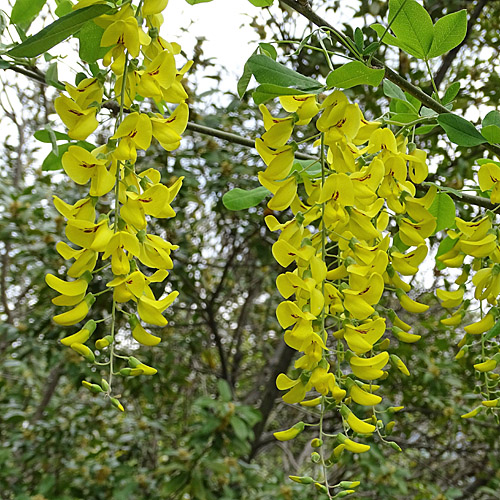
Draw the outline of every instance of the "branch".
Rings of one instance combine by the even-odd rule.
[[[58,383],[61,377],[62,373],[62,366],[59,364],[52,368],[47,378],[45,385],[45,390],[41,401],[31,419],[32,424],[36,422],[42,418],[43,414],[51,399],[55,392]]]
[[[480,15],[482,10],[488,2],[488,0],[479,0],[474,9],[470,15],[467,25],[467,31],[464,40],[460,44],[445,55],[442,60],[441,65],[436,73],[434,80],[436,86],[438,89],[453,61],[456,57],[462,46],[466,44],[473,27]]]
[[[4,312],[7,317],[7,323],[13,325],[13,319],[12,312],[9,306],[7,294],[7,284],[6,282],[7,272],[9,268],[9,260],[10,244],[6,241],[4,251],[1,258],[0,283],[0,295],[3,308]]]
[[[261,280],[260,279],[251,284],[248,294],[241,308],[236,327],[234,337],[234,341],[230,351],[231,353],[234,349],[234,354],[232,359],[231,374],[231,385],[235,386],[240,364],[243,357],[241,351],[241,344],[242,346],[244,328],[247,322],[250,306],[260,291]]]

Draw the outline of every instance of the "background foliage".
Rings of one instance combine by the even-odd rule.
[[[313,469],[307,432],[292,443],[277,443],[271,433],[300,419],[299,410],[283,404],[274,383],[277,374],[291,366],[293,352],[284,344],[273,312],[279,300],[274,282],[279,270],[270,253],[273,237],[263,224],[264,203],[247,211],[229,212],[222,203],[222,195],[231,187],[254,189],[257,160],[254,150],[193,132],[174,154],[156,150],[139,160],[160,167],[167,181],[182,175],[187,178],[177,200],[177,218],[165,226],[169,240],[181,247],[175,254],[175,267],[169,279],[182,296],[170,310],[169,326],[161,331],[163,343],[142,353],[158,370],[158,375],[144,382],[139,377],[122,390],[128,412],[121,414],[80,387],[81,380],[94,376],[75,354],[57,344],[64,333],[50,321],[55,312],[43,278],[47,272],[58,272],[65,264],[53,249],[64,224],[51,204],[52,193],[79,199],[79,192],[46,160],[32,134],[52,120],[54,88],[7,70],[3,76],[2,129],[7,131],[3,138],[0,175],[0,357],[3,368],[0,375],[0,497],[7,499],[141,498],[244,499],[309,499],[312,491],[287,480],[287,474],[307,474]],[[431,276],[417,276],[427,303],[434,304],[414,331],[423,339],[397,352],[413,367],[410,381],[397,376],[385,380],[382,394],[406,409],[397,415],[393,439],[405,450],[400,454],[373,444],[369,453],[343,458],[334,472],[335,480],[362,480],[355,498],[390,499],[495,499],[500,486],[499,425],[489,416],[465,421],[459,418],[475,397],[473,359],[454,360],[461,333],[438,323],[443,313],[431,291],[442,283],[439,271]],[[500,2],[432,1],[424,3],[434,20],[449,12],[467,7],[470,29],[464,45],[455,54],[432,60],[438,86],[445,90],[454,80],[462,83],[455,110],[498,109],[499,72],[496,64]],[[232,131],[246,137],[256,137],[259,117],[248,93],[240,100],[235,90],[222,96],[215,90],[200,96],[193,87],[190,94],[191,121]],[[475,159],[484,155],[480,147],[453,147],[435,129],[415,139],[418,147],[431,152],[432,180],[460,190],[472,176]],[[297,41],[305,34],[297,28],[297,15],[281,3],[256,15],[251,24],[261,40]],[[306,76],[325,78],[329,70],[320,51],[306,48],[297,55],[293,44],[279,44],[278,58]],[[422,63],[393,48],[382,46],[377,56],[426,91],[431,91]],[[386,18],[386,2],[362,0],[354,10],[342,10],[345,34],[353,35],[349,14],[365,26]],[[345,92],[374,118],[388,109],[382,88],[360,86]],[[209,62],[204,57],[201,39],[192,55],[196,63],[192,72],[201,79]],[[333,24],[340,12],[342,1],[318,2]],[[53,62],[49,60],[28,72],[48,75]],[[472,216],[478,208],[461,204],[461,216]],[[342,424],[334,417],[326,422],[332,431]],[[122,337],[122,346],[133,354],[134,346]],[[375,32],[363,28],[368,45]]]

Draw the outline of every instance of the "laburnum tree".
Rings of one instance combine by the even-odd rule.
[[[180,64],[181,46],[164,38],[161,29],[168,0],[56,2],[56,20],[29,37],[25,32],[46,2],[16,1],[9,18],[20,39],[3,43],[2,67],[58,89],[53,106],[58,119],[44,124],[34,137],[53,148],[42,164],[77,185],[52,197],[58,223],[47,243],[62,257],[44,272],[52,304],[64,310],[50,315],[61,343],[83,358],[81,385],[107,403],[124,413],[137,395],[138,402],[159,370],[142,360],[143,348],[156,348],[163,334],[186,320],[186,334],[196,341],[196,320],[204,320],[210,340],[205,350],[193,350],[206,366],[219,370],[218,400],[204,395],[191,406],[196,416],[183,445],[165,468],[168,478],[157,498],[249,498],[257,491],[260,498],[341,498],[345,497],[436,498],[493,498],[488,482],[476,470],[462,486],[411,492],[403,485],[396,494],[384,489],[384,475],[392,472],[362,465],[365,453],[379,462],[413,444],[410,430],[405,443],[394,430],[405,409],[405,391],[411,391],[413,371],[423,359],[436,379],[441,355],[448,363],[452,344],[457,372],[465,371],[473,390],[459,411],[441,412],[456,424],[479,417],[485,426],[498,431],[499,415],[500,252],[497,213],[500,196],[500,112],[477,101],[481,128],[454,111],[462,91],[458,73],[440,90],[447,69],[468,38],[485,2],[478,2],[470,12],[457,3],[437,12],[415,0],[389,0],[388,5],[360,2],[360,15],[379,17],[362,28],[340,30],[318,15],[307,1],[282,0],[283,21],[271,16],[267,28],[279,27],[281,36],[258,44],[245,65],[232,106],[259,111],[261,123],[250,140],[243,136],[243,119],[230,131],[190,121],[189,72],[196,70],[197,59]],[[258,151],[235,188],[230,154],[218,163],[217,179],[206,178],[225,192],[222,199],[232,231],[222,221],[216,231],[197,222],[199,233],[176,236],[174,219],[196,202],[182,191],[198,183],[194,169],[182,168],[182,140],[185,129]],[[266,428],[280,444],[293,440],[308,458],[289,470],[258,486],[249,471],[238,470],[236,457],[255,458],[268,439]],[[78,38],[80,67],[74,82],[59,82],[56,61],[44,70],[36,59],[61,46],[70,37]],[[14,320],[5,275],[15,252],[5,243],[1,299],[9,337],[2,349],[22,335],[21,319]],[[192,265],[208,258],[196,246],[211,232],[222,255],[227,241],[232,247],[223,266],[210,277],[205,266],[192,273]],[[261,330],[279,332],[280,342],[262,341],[245,332],[251,305],[261,305]],[[262,306],[273,293],[266,283],[270,252],[280,268],[274,283],[281,298],[275,308]],[[309,21],[308,33],[298,38],[282,36],[293,11]],[[170,369],[185,367],[182,341],[166,337]],[[291,411],[281,429],[270,418],[277,392]],[[220,301],[226,287],[238,291],[238,273],[247,268],[245,299]],[[150,159],[152,150],[176,162],[169,177]],[[463,176],[442,175],[443,149],[461,171]],[[258,256],[263,272],[256,276],[242,252]],[[244,369],[240,361],[256,345],[262,350]],[[275,350],[271,376],[258,378],[259,367],[263,373]],[[423,391],[425,384],[438,384],[424,372],[416,390]],[[274,0],[249,0],[256,7],[271,8]],[[194,166],[200,158],[211,162],[206,150],[189,158]],[[389,101],[381,106],[368,99],[370,93]],[[35,415],[40,419],[55,388]],[[246,386],[249,396],[238,401],[237,392]],[[417,357],[423,343],[432,357]],[[428,274],[437,277],[431,289],[425,283]],[[257,220],[239,214],[259,210]],[[455,461],[461,443],[448,456]],[[234,447],[222,461],[225,445]],[[10,480],[7,487],[14,491],[18,480]],[[183,266],[174,265],[176,250]],[[204,122],[197,103],[195,117]],[[170,327],[163,312],[170,308]],[[59,379],[63,365],[51,375]],[[160,385],[154,393],[173,389]],[[144,404],[156,406],[153,395]],[[19,207],[10,207],[14,219]],[[423,434],[433,431],[428,422]]]

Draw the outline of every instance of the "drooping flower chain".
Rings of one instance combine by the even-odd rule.
[[[183,183],[181,177],[169,187],[162,184],[160,171],[152,168],[136,172],[137,150],[148,150],[154,137],[167,152],[178,147],[188,119],[187,95],[180,81],[191,64],[187,64],[178,72],[174,56],[180,52],[179,45],[167,42],[158,35],[163,19],[161,13],[168,0],[143,0],[136,9],[129,2],[114,13],[96,18],[95,23],[104,29],[100,45],[109,49],[101,62],[112,71],[102,71],[95,77],[82,79],[76,86],[66,84],[67,95],[60,95],[55,102],[56,112],[67,127],[70,138],[83,141],[99,127],[97,116],[103,102],[104,84],[108,75],[115,79],[114,91],[107,97],[118,102],[119,110],[114,133],[105,145],[89,150],[73,144],[62,157],[62,164],[67,175],[78,185],[90,185],[88,196],[71,205],[54,196],[55,208],[67,219],[66,236],[73,247],[63,242],[57,243],[57,250],[63,258],[73,261],[67,272],[72,281],[65,281],[51,274],[46,275],[47,284],[62,295],[53,299],[54,304],[71,308],[53,318],[56,323],[63,326],[76,325],[85,319],[99,294],[90,293],[89,288],[95,278],[108,276],[105,270],[110,268],[113,276],[106,284],[106,290],[113,293],[112,312],[107,318],[87,321],[79,331],[63,338],[61,342],[81,355],[89,362],[109,366],[109,376],[98,383],[84,381],[83,385],[93,392],[104,392],[115,407],[123,411],[123,405],[112,395],[112,375],[132,376],[156,374],[156,370],[132,356],[118,355],[115,351],[116,326],[119,314],[128,319],[133,339],[142,345],[155,346],[162,339],[146,330],[142,323],[162,327],[168,323],[163,314],[179,294],[175,290],[159,300],[152,292],[151,283],[163,283],[173,265],[170,253],[178,247],[159,236],[148,233],[148,218],[168,218],[176,216],[171,204]],[[177,105],[170,116],[141,112],[135,101],[136,95],[154,100],[160,110],[168,103]],[[104,2],[97,0],[81,0],[74,9]],[[90,341],[98,332],[101,338],[95,341],[99,362]],[[127,361],[127,366],[115,366],[119,359]],[[145,33],[141,27],[144,22],[150,33]]]
[[[458,361],[469,352],[474,353],[477,358],[473,366],[479,382],[475,389],[481,396],[482,400],[479,405],[462,415],[462,419],[476,416],[485,409],[500,409],[500,373],[494,371],[500,364],[500,345],[498,338],[500,331],[500,312],[497,307],[500,294],[500,253],[498,229],[494,226],[495,214],[492,210],[485,215],[470,221],[465,221],[458,217],[455,219],[456,229],[448,231],[449,249],[437,258],[445,267],[464,269],[454,283],[459,286],[457,290],[437,290],[437,296],[442,301],[442,306],[452,312],[451,316],[441,319],[441,323],[454,328],[461,324],[468,309],[467,305],[470,300],[464,301],[464,291],[474,288],[473,298],[479,303],[479,320],[464,326],[465,334],[458,345],[460,349],[455,357]],[[500,163],[484,159],[479,161],[478,184],[482,192],[491,191],[490,199],[492,203],[500,203]]]
[[[426,153],[413,146],[408,153],[406,139],[397,136],[379,123],[366,121],[357,105],[350,103],[342,92],[334,91],[319,106],[315,96],[280,97],[281,105],[290,115],[274,119],[265,106],[261,106],[266,132],[256,140],[256,148],[268,168],[258,174],[261,184],[274,194],[267,207],[278,212],[290,208],[294,215],[292,220],[281,224],[272,214],[265,218],[270,231],[282,231],[273,247],[273,255],[281,266],[296,268],[277,277],[277,288],[284,298],[276,312],[279,323],[285,329],[284,340],[288,345],[303,354],[294,364],[299,377],[293,379],[284,374],[278,376],[277,387],[287,392],[282,399],[288,403],[299,403],[306,407],[338,408],[344,432],[331,436],[336,446],[329,457],[325,456],[323,440],[326,436],[320,422],[319,437],[312,441],[321,453],[313,452],[313,460],[325,468],[322,480],[293,476],[294,481],[316,484],[317,489],[330,492],[325,469],[337,461],[344,450],[354,453],[366,452],[371,446],[353,439],[355,435],[370,435],[376,432],[383,441],[395,422],[384,423],[376,407],[382,400],[374,382],[388,376],[384,369],[389,362],[408,377],[409,371],[400,358],[387,352],[391,339],[382,337],[388,329],[399,342],[413,343],[420,339],[394,311],[385,309],[379,303],[385,288],[396,294],[402,307],[412,313],[424,312],[430,307],[408,297],[411,287],[401,276],[414,276],[428,252],[427,240],[436,227],[436,219],[428,210],[436,193],[435,189],[417,199],[415,185],[427,177]],[[320,112],[316,125],[321,139],[315,143],[320,146],[320,161],[294,162],[295,145],[288,142],[295,125],[306,125]],[[398,221],[398,237],[408,249],[404,254],[395,246],[387,229],[390,214]],[[290,429],[274,433],[278,440],[294,439],[309,424],[299,422]],[[402,407],[390,407],[383,412],[390,415]],[[306,400],[307,393],[314,390],[317,396]],[[400,449],[396,443],[388,442],[395,449]],[[391,328],[387,326],[386,317],[391,320]],[[330,347],[332,336],[336,347]],[[350,407],[357,405],[356,413]]]

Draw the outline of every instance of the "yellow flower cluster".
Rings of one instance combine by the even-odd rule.
[[[402,360],[386,351],[390,342],[388,331],[400,342],[416,342],[421,336],[409,333],[410,326],[380,304],[385,289],[398,298],[402,307],[413,313],[425,312],[429,307],[408,297],[411,287],[401,276],[414,276],[428,251],[427,240],[436,228],[436,218],[428,211],[436,193],[433,189],[422,198],[417,198],[415,184],[424,181],[428,172],[425,152],[407,147],[407,141],[379,123],[365,120],[357,104],[350,103],[344,92],[334,91],[319,104],[314,95],[280,97],[281,105],[289,114],[279,118],[273,117],[265,106],[261,106],[266,133],[256,140],[256,147],[267,168],[259,173],[259,181],[274,195],[268,204],[268,209],[280,211],[290,208],[294,218],[282,224],[273,214],[265,217],[269,230],[281,232],[272,250],[275,258],[287,271],[277,277],[277,287],[284,299],[277,308],[277,318],[284,331],[284,342],[302,354],[295,362],[296,379],[280,373],[276,387],[287,392],[282,399],[288,403],[300,403],[304,406],[336,407],[342,417],[346,434],[339,434],[332,460],[338,458],[343,450],[359,453],[368,451],[369,445],[352,440],[348,433],[370,435],[376,431],[382,437],[383,424],[374,407],[382,401],[374,381],[387,377],[386,365],[390,363],[406,375],[410,375]],[[295,161],[294,154],[297,147],[290,139],[295,126],[308,124],[317,114],[315,145],[320,147],[317,161]],[[349,406],[353,403],[370,408],[368,418],[359,418]],[[291,439],[304,428],[295,426],[292,430],[275,433],[278,439]],[[399,224],[397,236],[404,245],[395,246],[393,238],[394,228],[388,228],[390,215]],[[304,401],[307,393],[314,390],[313,399]],[[388,327],[387,316],[393,325]]]
[[[500,315],[497,306],[500,293],[500,243],[497,229],[494,224],[494,213],[490,212],[469,222],[457,217],[455,218],[456,228],[447,232],[452,242],[452,248],[437,258],[448,268],[461,268],[465,265],[472,267],[470,272],[466,268],[454,282],[460,287],[454,291],[438,290],[437,295],[445,309],[455,309],[450,316],[440,320],[442,324],[455,327],[461,324],[466,312],[466,304],[464,300],[464,290],[474,288],[474,300],[479,301],[480,319],[463,327],[466,333],[458,345],[460,349],[456,355],[456,359],[462,358],[475,347],[481,352],[480,358],[476,360],[474,367],[482,386],[481,393],[483,400],[480,406],[461,416],[465,418],[475,417],[483,408],[500,408],[500,400],[496,395],[500,382],[500,375],[493,372],[500,362],[500,347],[495,337],[500,333],[495,326]],[[491,190],[490,199],[494,204],[500,202],[500,165],[490,161],[483,161],[478,172],[478,183],[481,190],[486,192]],[[471,265],[467,262],[472,259]]]
[[[165,41],[157,33],[163,20],[161,13],[168,0],[146,0],[136,9],[128,2],[115,13],[97,18],[95,22],[104,29],[100,45],[109,49],[102,61],[104,66],[109,66],[115,90],[105,97],[118,102],[119,110],[114,132],[105,145],[89,150],[79,145],[71,145],[61,159],[66,174],[78,185],[89,185],[88,195],[72,205],[54,196],[55,207],[67,220],[65,235],[73,247],[63,242],[57,243],[57,250],[63,258],[73,261],[67,272],[72,281],[65,281],[51,274],[46,275],[46,283],[60,294],[52,302],[69,309],[53,318],[58,325],[73,326],[84,320],[97,296],[87,290],[93,279],[110,268],[113,277],[106,283],[106,291],[113,292],[113,308],[110,317],[89,321],[77,332],[60,340],[91,362],[95,362],[95,353],[86,344],[96,329],[98,323],[103,322],[102,335],[94,344],[99,351],[111,346],[110,352],[106,354],[110,370],[109,380],[100,384],[83,383],[91,392],[105,392],[117,408],[124,410],[119,401],[111,397],[111,382],[113,374],[130,375],[152,375],[157,371],[132,357],[119,356],[128,360],[128,366],[114,373],[114,344],[118,314],[123,314],[130,324],[133,338],[143,345],[152,346],[160,342],[160,338],[146,331],[141,322],[162,327],[168,323],[163,314],[179,294],[175,290],[162,298],[156,298],[150,284],[163,282],[173,265],[170,253],[178,247],[147,231],[149,218],[170,218],[176,215],[171,205],[182,185],[182,177],[168,187],[161,183],[161,172],[152,168],[136,171],[137,151],[149,148],[154,137],[165,150],[172,151],[178,147],[188,119],[187,95],[180,81],[190,64],[177,71],[174,56],[180,52],[180,46]],[[60,95],[55,102],[56,112],[67,127],[69,136],[76,140],[85,140],[99,125],[97,118],[104,96],[104,78],[99,75],[78,82],[76,86],[66,84],[67,95]],[[135,102],[136,96],[152,98],[160,110],[168,103],[176,104],[175,110],[168,116],[140,111]],[[82,0],[75,8],[85,7],[100,1]],[[142,30],[144,20],[149,33]],[[102,266],[96,270],[99,258]]]

